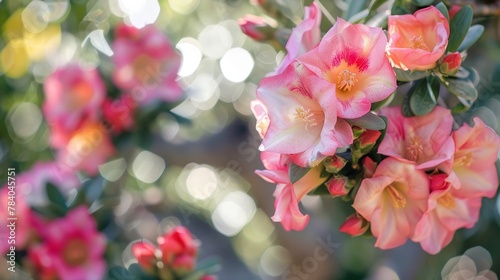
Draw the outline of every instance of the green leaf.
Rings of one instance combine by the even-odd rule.
[[[457,50],[457,51],[461,52],[467,49],[475,43],[480,38],[484,31],[484,26],[482,25],[477,24],[470,27],[465,37],[460,45]]]
[[[447,51],[450,52],[456,52],[467,34],[470,26],[472,22],[473,15],[473,11],[470,5],[466,5],[468,6],[463,6],[451,20],[450,25],[450,34],[448,42]]]
[[[358,1],[353,1],[349,3],[347,13],[345,17],[345,18],[349,19],[355,15],[356,14],[362,11],[365,7],[368,1],[369,0],[356,0]]]
[[[67,211],[68,209],[66,203],[66,199],[64,196],[57,187],[50,183],[47,183],[46,188],[47,198],[48,196],[49,201],[55,205],[62,210]]]
[[[363,20],[367,18],[369,12],[368,9],[365,9],[357,13],[348,19],[348,22],[353,23],[359,23],[363,21]]]
[[[434,1],[435,0],[413,0],[411,1],[415,6],[419,7],[423,7],[431,5]]]
[[[450,77],[446,78],[444,78],[445,80],[445,87],[454,95],[458,97],[464,98],[464,99],[473,101],[477,99],[478,95],[477,89],[475,87],[474,83],[469,79],[461,79]]]
[[[406,94],[403,101],[402,106],[402,112],[403,116],[407,117],[411,117],[416,115],[412,112],[410,104],[411,97],[413,92],[411,88],[410,89]],[[422,81],[417,81],[413,83],[417,83]],[[415,84],[411,86],[415,86]]]
[[[289,171],[290,181],[293,183],[297,182],[299,180],[308,172],[309,172],[310,168],[307,168],[301,167],[293,163],[290,163],[289,167]]]
[[[419,71],[415,70],[413,71],[407,70],[407,71],[395,68],[394,70],[396,74],[396,78],[398,81],[407,82],[412,81],[419,80],[426,77],[430,75],[432,73],[429,71]]]
[[[441,2],[438,4],[434,6],[445,16],[449,23],[449,14],[448,10],[446,6],[443,2]]]
[[[406,0],[395,0],[391,10],[391,15],[399,15],[410,14],[408,3]]]
[[[387,0],[374,0],[370,5],[369,12],[367,18],[368,19],[369,19],[375,14],[377,9],[381,7],[381,6],[387,2]]]
[[[309,195],[331,195],[327,187],[326,188],[326,184],[321,184],[323,185],[319,186],[307,194]]]
[[[346,119],[347,122],[352,125],[371,130],[380,130],[385,129],[386,125],[383,119],[371,112],[370,112],[358,118],[354,119]]]
[[[437,99],[439,95],[439,91],[440,85],[439,80],[435,77],[431,76],[424,80],[419,81],[415,87],[412,87],[413,91],[410,98],[410,106],[411,110],[415,115],[419,116],[424,115],[429,113],[433,110],[437,103]]]

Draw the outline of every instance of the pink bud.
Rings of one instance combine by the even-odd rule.
[[[156,247],[152,244],[148,242],[144,241],[140,241],[133,244],[131,248],[132,253],[137,260],[140,267],[146,272],[152,274],[154,273],[157,261],[156,254],[155,256]]]
[[[446,180],[448,176],[447,174],[435,174],[437,175],[432,175],[428,178],[430,178],[430,188],[431,192],[434,191],[440,190],[444,190],[448,188],[449,186],[449,182],[446,181]]]
[[[324,164],[326,171],[332,173],[337,173],[343,169],[347,162],[347,160],[337,155],[333,155],[332,157],[327,157],[329,158],[325,159]]]
[[[457,73],[460,67],[462,60],[462,58],[459,52],[455,52],[444,56],[440,65],[440,72],[446,75],[453,75]]]
[[[171,265],[171,267],[177,275],[183,275],[187,274],[195,269],[196,261],[196,257],[188,254],[184,254],[184,255],[179,256],[175,259]]]
[[[331,195],[334,197],[347,195],[352,187],[354,187],[354,183],[346,177],[342,175],[336,175],[330,179],[326,184],[327,187]]]
[[[274,37],[275,30],[264,18],[253,15],[246,14],[243,18],[239,18],[238,23],[243,33],[253,39],[257,41],[261,41],[271,39]]]
[[[193,238],[190,232],[186,227],[179,226],[161,236],[157,240],[159,248],[162,253],[162,261],[166,264],[172,264],[178,257],[186,255],[191,256],[194,258],[197,254],[197,250],[198,244]]]
[[[352,236],[358,236],[364,234],[367,230],[369,225],[368,221],[363,218],[359,214],[355,213],[348,217],[339,229],[339,231],[348,234]]]
[[[371,149],[381,135],[381,132],[377,130],[366,130],[366,131],[362,133],[358,139],[359,140],[361,149],[367,148],[368,147]]]
[[[375,171],[377,167],[377,163],[373,161],[370,157],[366,156],[362,161],[362,163],[364,170],[363,177],[366,178],[371,178],[375,172]]]

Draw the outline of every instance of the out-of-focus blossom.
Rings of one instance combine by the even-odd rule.
[[[305,215],[300,212],[298,202],[308,193],[325,182],[326,178],[322,178],[320,175],[322,169],[321,164],[313,168],[295,183],[291,183],[288,171],[288,164],[290,163],[286,156],[275,153],[265,152],[261,152],[261,159],[266,170],[257,170],[256,173],[268,182],[277,184],[274,194],[275,198],[275,213],[272,218],[273,221],[281,223],[284,229],[288,231],[293,230],[299,231],[304,229],[309,220],[309,215]]]
[[[116,37],[112,47],[114,52],[113,61],[115,65],[115,70],[113,73],[113,80],[118,87],[126,91],[138,104],[145,105],[155,101],[165,101],[169,102],[176,101],[181,97],[182,91],[176,80],[181,61],[179,56],[175,51],[167,37],[153,25],[148,25],[141,29],[121,24],[116,29]]]
[[[402,116],[401,107],[392,107],[381,109],[380,114],[387,117],[387,129],[386,134],[378,149],[378,153],[388,156],[394,157],[398,159],[417,163],[419,169],[426,169],[433,168],[446,161],[451,160],[455,148],[451,134],[453,119],[449,110],[436,106],[432,112],[423,116],[407,117]]]
[[[453,52],[455,53],[446,54],[448,55],[444,56],[439,66],[440,72],[446,75],[453,75],[457,73],[460,67],[462,62],[462,58],[459,52]]]
[[[500,138],[491,128],[487,127],[481,119],[476,117],[472,128],[467,123],[453,133],[453,137],[455,144],[455,152],[453,156],[451,176],[455,176],[458,181],[457,185],[460,186],[460,194],[464,197],[487,197],[492,198],[496,194],[498,187],[498,175],[495,163],[498,157]],[[445,172],[449,172],[449,166],[443,168]]]
[[[358,236],[363,234],[368,230],[369,226],[369,222],[360,215],[356,213],[351,215],[350,215],[341,226],[338,231],[348,234],[352,236]]]
[[[299,56],[311,50],[318,45],[321,39],[321,32],[320,28],[321,18],[321,12],[317,3],[313,2],[310,6],[304,7],[304,20],[291,30],[292,32],[285,46],[287,53],[280,65],[276,70],[276,74],[280,74]]]
[[[400,161],[393,158],[385,158],[378,166],[372,177],[363,180],[355,198],[353,206],[359,214],[371,223],[371,230],[373,234],[377,239],[375,246],[384,249],[390,249],[404,244],[407,240],[413,236],[415,227],[423,215],[427,208],[427,201],[429,194],[429,180],[426,174],[413,163]]]
[[[158,238],[157,240],[162,256],[161,258],[164,263],[174,270],[177,275],[184,275],[194,270],[196,263],[196,258],[198,251],[198,242],[193,237],[188,229],[182,226],[178,226]]]
[[[444,247],[450,243],[456,230],[463,227],[470,228],[474,226],[479,217],[479,212],[481,205],[481,198],[477,197],[469,197],[465,196],[461,193],[462,189],[454,185],[454,182],[449,182],[452,178],[445,174],[438,174],[430,176],[430,185],[431,191],[428,202],[428,209],[416,226],[414,235],[412,240],[420,243],[423,249],[430,254],[436,254]]]
[[[10,247],[14,246],[17,250],[25,248],[25,247],[29,241],[32,230],[30,222],[34,218],[28,205],[25,200],[23,195],[19,194],[15,195],[18,190],[15,187],[12,192],[6,184],[0,191],[0,200],[3,207],[0,210],[0,218],[4,221],[6,221],[6,225],[0,226],[0,254],[4,256],[8,252],[10,252]],[[13,217],[16,219],[13,225],[9,223]],[[13,235],[10,233],[16,233]],[[9,196],[9,191],[11,192]]]
[[[399,15],[389,16],[388,21],[388,35],[389,41],[387,49],[387,54],[393,66],[405,70],[425,70],[434,68],[439,58],[445,53],[448,42],[449,32],[449,25],[448,21],[445,17],[438,9],[433,6],[428,7],[417,11],[412,15]]]
[[[146,241],[140,241],[135,243],[131,247],[131,251],[134,256],[137,260],[140,267],[146,272],[150,274],[154,274],[158,260],[156,254],[157,248],[152,244]]]
[[[115,100],[107,99],[105,100],[102,107],[102,111],[103,117],[109,126],[111,130],[117,133],[130,129],[134,124],[134,113],[136,106],[136,104],[132,97],[127,95],[125,95]]]
[[[30,248],[28,252],[28,257],[30,261],[30,265],[29,267],[31,271],[32,275],[36,275],[37,279],[44,280],[55,280],[59,279],[57,270],[55,266],[54,261],[50,256],[49,252],[47,247],[40,244],[38,244]]]
[[[104,163],[108,158],[114,154],[115,150],[112,144],[108,131],[101,123],[93,122],[83,124],[77,131],[72,134],[68,143],[67,146],[62,149],[58,150],[57,159],[60,165],[69,170],[77,171],[82,170],[91,175],[97,174],[99,165]]]
[[[97,121],[99,116],[99,109],[106,95],[106,91],[105,86],[96,69],[89,70],[75,64],[72,64],[58,69],[47,78],[44,83],[45,101],[43,105],[43,112],[46,119],[49,124],[53,129],[51,133],[51,145],[55,148],[60,148],[65,146],[67,142],[67,132],[73,131],[80,125],[83,120],[92,120]]]
[[[265,18],[253,15],[248,14],[238,20],[238,23],[243,33],[253,39],[257,41],[261,41],[268,40],[274,38],[274,34],[276,30]]]
[[[104,259],[104,253],[106,245],[105,237],[97,230],[95,221],[90,215],[85,207],[81,206],[67,213],[65,217],[47,223],[41,233],[42,241],[39,246],[33,248],[33,252],[29,254],[33,263],[50,263],[49,268],[53,268],[57,273],[58,279],[65,280],[80,279],[95,280],[99,280],[103,279],[106,269],[106,263]]]
[[[331,88],[335,89],[337,115],[342,118],[359,118],[370,111],[371,103],[386,99],[396,88],[396,81],[395,74],[386,56],[384,55],[387,39],[382,29],[360,24],[351,24],[338,17],[337,22],[323,38],[317,47],[296,59],[321,78],[316,83],[316,88]]]
[[[270,122],[261,147],[267,151],[291,155],[293,162],[301,166],[314,166],[327,156],[333,155],[338,147],[350,145],[353,139],[351,127],[345,121],[336,117],[336,108],[331,105],[336,104],[335,89],[328,83],[322,83],[322,79],[318,77],[297,62],[289,66],[282,74],[265,78],[261,82],[257,90],[257,97],[267,109]]]

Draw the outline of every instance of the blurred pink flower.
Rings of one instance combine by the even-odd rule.
[[[389,16],[388,21],[388,35],[389,41],[387,49],[387,55],[394,67],[406,70],[425,70],[434,68],[439,58],[445,53],[448,42],[449,32],[449,25],[448,21],[440,11],[432,5],[428,7],[417,11],[412,15],[399,15]]]
[[[72,134],[68,143],[67,146],[62,149],[58,150],[57,159],[60,165],[68,170],[79,171],[81,170],[87,172],[90,176],[97,174],[99,165],[103,164],[107,159],[115,153],[115,150],[111,142],[111,140],[107,130],[102,124],[95,122],[84,123],[77,131]]]
[[[134,116],[136,105],[135,101],[129,95],[124,95],[119,98],[114,100],[108,99],[105,100],[102,107],[102,113],[104,118],[109,126],[111,130],[117,133],[130,129],[134,124]]]
[[[0,229],[0,254],[3,256],[10,251],[10,247],[13,246],[18,250],[25,248],[29,242],[30,236],[32,233],[31,220],[35,218],[30,209],[23,196],[16,187],[10,190],[6,184],[0,191],[0,200],[2,207],[0,210],[0,219],[6,223]],[[14,222],[13,226],[9,228],[10,222]],[[8,218],[16,218],[16,220],[11,220]],[[5,258],[9,259],[9,255]]]
[[[300,179],[296,182],[292,183],[289,176],[288,169],[289,160],[286,156],[265,151],[261,153],[261,159],[266,170],[257,170],[256,173],[268,182],[277,184],[274,194],[275,198],[275,213],[272,219],[275,222],[281,222],[284,229],[288,231],[293,230],[299,231],[304,229],[309,220],[309,215],[305,215],[300,212],[298,204],[301,199],[308,193],[325,182],[326,178],[321,177],[322,166],[320,165],[313,168]]]
[[[92,120],[97,121],[99,117],[99,109],[106,95],[106,88],[96,69],[89,70],[85,69],[78,65],[72,64],[56,70],[44,82],[45,100],[43,106],[43,112],[48,124],[52,127],[51,138],[51,146],[55,148],[60,148],[65,145],[67,140],[65,132],[75,130],[80,123],[84,120]]]
[[[112,47],[114,52],[113,61],[115,65],[115,70],[113,73],[113,80],[116,85],[130,94],[137,103],[143,105],[149,104],[155,101],[164,101],[169,102],[176,101],[182,96],[182,91],[176,80],[181,61],[180,57],[173,48],[168,38],[158,29],[153,25],[148,25],[141,29],[121,24],[116,29],[116,37]]]
[[[359,118],[370,111],[371,103],[386,99],[396,88],[396,81],[395,74],[386,56],[384,55],[387,39],[382,29],[360,24],[350,24],[339,17],[334,27],[327,32],[317,47],[296,59],[322,79],[315,82],[317,88],[329,88],[337,90],[330,94],[336,95],[337,102],[330,103],[329,107],[336,107],[337,115],[342,118]]]
[[[158,260],[156,254],[157,249],[154,245],[147,241],[139,241],[131,245],[131,251],[135,258],[136,258],[139,265],[144,271],[150,274],[154,274]]]
[[[487,127],[481,119],[477,117],[474,120],[474,126],[472,127],[465,123],[463,126],[453,133],[453,137],[455,144],[455,151],[451,167],[451,176],[456,176],[455,180],[459,180],[456,184],[460,189],[460,195],[463,197],[487,197],[491,198],[495,196],[498,188],[498,175],[495,163],[498,157],[500,138],[491,128]],[[450,165],[443,167],[445,172],[449,172]]]
[[[263,140],[261,148],[267,151],[291,155],[293,162],[301,166],[314,166],[327,156],[333,155],[338,147],[350,145],[353,140],[352,130],[345,120],[337,118],[334,104],[336,104],[335,89],[298,63],[293,63],[282,74],[265,78],[261,81],[257,91],[257,98],[268,108],[269,126]]]
[[[453,138],[451,136],[453,122],[453,118],[449,110],[436,106],[432,112],[423,116],[407,117],[402,116],[401,107],[391,107],[380,110],[380,115],[386,116],[388,124],[386,134],[378,149],[378,153],[405,161],[414,162],[418,164],[417,169],[428,169],[433,168],[446,161],[452,158],[454,150]]]
[[[481,198],[477,197],[469,197],[461,194],[462,189],[456,187],[452,181],[452,178],[445,174],[439,174],[430,176],[430,183],[431,191],[428,202],[428,209],[416,226],[414,235],[411,240],[420,243],[423,249],[430,254],[436,254],[444,247],[450,243],[456,230],[463,227],[470,228],[474,226],[479,217],[479,212],[481,205]]]
[[[164,264],[171,268],[179,275],[184,275],[194,270],[196,265],[196,258],[198,251],[198,242],[193,237],[189,229],[181,226],[178,226],[157,238],[158,246],[162,254],[161,258]]]
[[[274,37],[275,30],[265,18],[249,14],[245,14],[243,18],[238,19],[238,23],[243,33],[253,39],[257,41],[261,41],[271,39]]]
[[[404,244],[407,240],[413,236],[415,227],[423,215],[427,208],[427,201],[429,193],[429,180],[426,174],[422,170],[418,170],[414,163],[404,162],[390,157],[383,160],[378,166],[372,178],[365,178],[362,182],[360,187],[356,195],[353,206],[359,214],[371,223],[371,230],[373,234],[377,239],[375,246],[384,249],[390,249]]]
[[[42,233],[42,242],[39,247],[34,247],[30,255],[33,263],[37,263],[41,260],[45,263],[51,263],[50,267],[54,267],[60,280],[73,280],[77,279],[94,280],[99,280],[103,279],[106,269],[106,263],[104,259],[104,255],[106,244],[105,237],[97,229],[95,221],[90,215],[86,207],[82,206],[67,213],[65,217],[47,223]]]
[[[321,12],[317,3],[313,3],[309,6],[304,7],[304,20],[291,30],[292,32],[286,44],[287,55],[285,56],[280,65],[275,72],[277,74],[283,73],[288,66],[299,56],[304,54],[317,46],[321,39],[321,32],[320,28],[321,18]]]

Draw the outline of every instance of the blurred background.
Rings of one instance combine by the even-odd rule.
[[[436,256],[425,254],[417,244],[410,242],[398,249],[383,251],[373,248],[374,238],[353,238],[338,232],[338,228],[351,211],[346,203],[326,197],[312,196],[304,198],[302,206],[312,217],[308,226],[303,232],[286,232],[270,219],[274,211],[273,187],[254,174],[254,169],[262,169],[258,148],[260,141],[249,105],[260,80],[276,67],[285,54],[283,50],[269,44],[255,42],[241,32],[237,20],[247,14],[263,15],[263,11],[246,0],[110,0],[106,1],[60,0],[33,1],[3,0],[0,4],[0,159],[0,171],[14,166],[25,172],[37,161],[54,159],[54,155],[49,146],[49,133],[40,108],[44,100],[42,82],[56,68],[76,60],[86,65],[98,67],[107,83],[111,83],[112,61],[109,46],[113,40],[113,27],[124,21],[137,27],[153,22],[167,35],[183,59],[178,75],[186,97],[171,108],[177,117],[162,111],[148,125],[150,132],[142,142],[125,139],[117,144],[118,155],[99,167],[99,173],[105,180],[113,211],[109,213],[103,230],[110,241],[108,258],[115,265],[128,266],[134,261],[129,249],[131,242],[143,238],[154,241],[158,235],[174,225],[185,225],[202,242],[200,259],[217,256],[222,268],[217,274],[220,280],[239,279],[440,279],[458,265],[465,271],[478,273],[489,269],[500,274],[500,198],[484,199],[480,222],[472,229],[458,231],[452,243]],[[477,9],[476,21],[487,27],[483,37],[469,52],[466,64],[475,67],[481,75],[479,100],[463,118],[480,115],[488,125],[500,131],[500,54],[498,2],[455,1],[475,3],[476,7],[490,7],[488,11]],[[323,0],[323,4],[333,16],[346,16],[355,1]],[[290,18],[302,18],[304,2],[297,0],[279,1]],[[6,182],[6,174],[2,171],[0,181]]]

